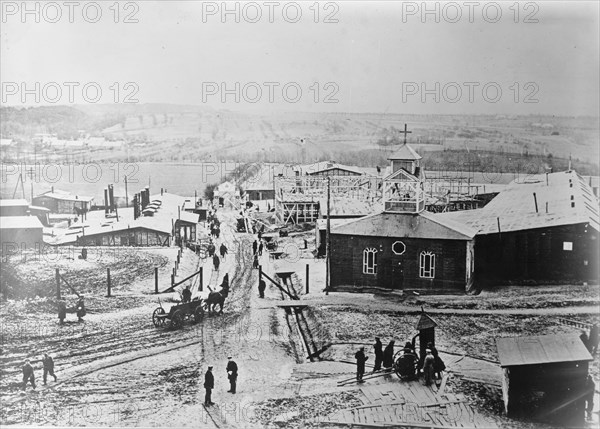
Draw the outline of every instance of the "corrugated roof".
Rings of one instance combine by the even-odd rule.
[[[391,160],[418,160],[423,158],[408,144],[404,144],[387,159]]]
[[[553,334],[555,335],[532,336],[501,338],[496,339],[497,348],[501,366],[505,367],[564,362],[591,361],[593,359],[589,352],[577,334]]]
[[[600,230],[599,207],[598,199],[594,196],[591,189],[584,179],[573,171],[547,174],[548,184],[546,184],[546,174],[528,176],[526,180],[515,180],[508,185],[484,207],[480,209],[434,214],[434,216],[445,221],[452,220],[469,226],[477,230],[479,234],[498,233],[498,217],[501,232],[506,232],[572,224],[587,223],[596,231]],[[536,214],[535,203],[533,193],[536,194],[538,211]],[[546,203],[549,209],[546,214]]]
[[[436,218],[430,213],[426,212],[422,212],[418,214],[411,214],[389,213],[383,212],[377,214],[366,216],[338,227],[332,229],[332,234],[404,238],[471,240],[475,235],[476,231],[469,227],[452,221],[447,221]]]
[[[43,229],[42,224],[37,216],[4,216],[0,218],[0,229],[14,229],[37,228]]]
[[[3,207],[10,207],[27,206],[29,205],[27,201],[24,199],[0,199],[0,206]]]

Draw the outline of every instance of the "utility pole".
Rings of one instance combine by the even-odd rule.
[[[330,176],[327,176],[327,219],[326,242],[326,286],[325,290],[327,295],[329,294],[330,280],[330,226],[331,228],[330,219],[330,187],[331,183]]]
[[[125,174],[124,181],[125,185],[126,201],[126,205],[127,209],[129,207],[128,202],[128,186],[127,177]]]

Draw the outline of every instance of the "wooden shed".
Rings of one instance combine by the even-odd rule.
[[[562,426],[579,427],[585,422],[585,403],[583,397],[588,370],[588,362],[594,360],[577,334],[556,334],[552,335],[500,338],[496,340],[500,364],[503,370],[502,386],[505,409],[509,417],[531,419]]]

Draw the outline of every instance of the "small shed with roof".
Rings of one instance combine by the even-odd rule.
[[[577,334],[555,334],[551,335],[497,338],[496,341],[500,364],[503,370],[502,386],[505,409],[509,417],[533,419],[556,425],[578,427],[583,426],[585,406],[584,392],[589,363],[593,358]]]

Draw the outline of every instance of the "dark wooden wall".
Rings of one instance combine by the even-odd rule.
[[[475,274],[477,281],[485,285],[527,281],[542,283],[553,282],[565,282],[598,281],[598,233],[584,223],[575,225],[562,226],[521,231],[477,236],[475,240]],[[563,250],[563,242],[573,242],[573,251]]]
[[[466,241],[456,240],[437,240],[398,238],[353,236],[332,234],[331,239],[331,286],[355,286],[360,287],[371,286],[394,289],[450,289],[464,292],[466,275]],[[430,279],[419,278],[419,259],[421,251],[432,251],[435,255],[435,279]],[[378,250],[377,261],[377,275],[363,274],[363,249],[373,247]],[[401,241],[407,246],[404,255],[395,255],[392,250],[392,244],[397,241]],[[398,262],[402,262],[402,275],[398,270]]]

